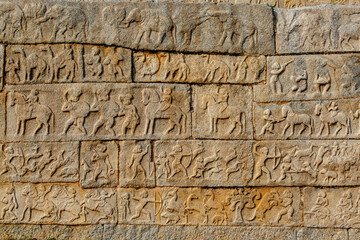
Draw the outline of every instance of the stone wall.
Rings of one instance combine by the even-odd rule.
[[[81,239],[358,239],[360,235],[360,54],[360,7],[328,5],[295,9],[273,8],[265,5],[163,2],[97,2],[21,1],[0,1],[0,238]],[[286,1],[289,5],[269,3],[280,7],[296,7],[296,1]]]

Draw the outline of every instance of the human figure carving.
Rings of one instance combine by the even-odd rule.
[[[280,63],[276,62],[273,63],[271,67],[269,83],[273,94],[275,95],[282,94],[283,92],[283,87],[280,81],[280,76],[285,70],[287,66],[288,65],[294,61],[292,60],[287,62],[282,65]]]
[[[256,180],[262,176],[264,172],[267,176],[267,180],[271,182],[273,181],[271,173],[266,164],[269,159],[274,159],[275,162],[276,158],[280,158],[282,154],[274,152],[274,154],[273,156],[269,156],[269,150],[267,147],[263,147],[260,149],[260,153],[258,150],[259,145],[254,145],[253,152],[257,157],[257,160],[254,167],[254,171],[253,180]],[[273,165],[276,166],[276,164]]]
[[[130,199],[138,202],[135,207],[134,213],[135,214],[131,216],[130,221],[139,218],[143,214],[147,215],[147,220],[151,222],[152,221],[154,216],[151,213],[147,208],[150,203],[155,203],[155,201],[153,198],[149,197],[149,194],[147,190],[143,189],[144,190],[140,190],[139,197],[136,197],[134,196]]]
[[[280,220],[284,217],[283,216],[287,215],[288,220],[290,220],[291,221],[293,217],[295,211],[293,205],[293,194],[291,191],[287,190],[285,190],[282,195],[283,196],[279,198],[279,205],[281,206],[282,210],[280,210],[274,222],[274,223],[279,224]]]
[[[80,99],[82,92],[81,90],[77,88],[72,88],[74,89],[67,90],[64,95],[64,102],[61,109],[64,112],[68,112],[70,113],[70,117],[65,123],[65,125],[62,134],[66,135],[70,127],[73,125],[84,135],[88,134],[84,126],[85,120],[85,118],[89,115],[90,111],[90,107],[88,103]]]
[[[126,94],[123,96],[119,96],[121,103],[118,115],[120,117],[124,117],[121,127],[120,135],[124,135],[128,134],[132,136],[133,134],[134,136],[136,128],[140,123],[140,118],[136,108],[132,101],[133,101],[133,96],[130,94]]]
[[[190,157],[193,155],[190,153],[184,153],[183,150],[182,146],[178,144],[173,147],[173,151],[169,153],[169,156],[173,158],[173,161],[171,167],[171,173],[170,178],[175,176],[176,174],[180,173],[184,173],[185,176],[188,177],[187,167],[189,166],[185,165],[184,166],[183,159],[185,157]]]
[[[122,54],[119,47],[117,50],[116,48],[112,48],[108,56],[104,59],[103,64],[108,67],[106,73],[109,78],[110,81],[119,81],[126,76],[122,65],[125,60],[125,58]]]
[[[130,194],[126,192],[122,194],[121,195],[119,199],[119,212],[120,216],[119,216],[121,221],[125,221],[131,213],[130,202]]]
[[[0,172],[0,176],[4,174],[10,172],[8,171],[12,171],[17,175],[19,175],[19,173],[16,167],[13,162],[15,158],[20,157],[22,156],[17,153],[15,153],[14,147],[10,146],[7,147],[6,146],[3,152],[5,156],[4,160],[3,161],[3,165],[4,169]]]
[[[8,187],[6,191],[6,195],[4,196],[3,197],[1,201],[1,202],[6,205],[1,209],[1,213],[0,218],[1,220],[5,219],[6,214],[7,212],[10,217],[10,220],[13,221],[18,219],[18,217],[14,211],[19,207],[17,199],[15,192],[15,187],[13,184],[9,187]]]
[[[323,95],[327,94],[331,86],[331,77],[330,72],[327,66],[327,62],[326,61],[322,59],[318,59],[316,63],[317,65],[315,69],[314,88],[316,92],[317,93]]]
[[[281,119],[276,119],[272,114],[271,110],[269,109],[265,109],[263,113],[263,118],[265,121],[265,123],[260,132],[260,135],[264,135],[267,133],[274,134],[275,123],[281,122],[283,120]]]
[[[133,153],[130,159],[130,162],[128,166],[132,173],[131,179],[134,180],[139,174],[139,172],[142,172],[144,176],[144,179],[147,179],[149,176],[150,178],[150,173],[146,171],[143,165],[144,160],[144,156],[149,153],[149,146],[147,146],[146,150],[143,151],[140,145],[136,145],[133,149]]]
[[[302,93],[307,90],[308,86],[308,82],[307,84],[308,78],[308,73],[306,69],[306,64],[304,59],[303,58],[299,58],[294,61],[294,71],[293,75],[290,76],[290,81],[294,83],[293,84],[292,91],[298,94]]]
[[[171,171],[170,165],[167,153],[164,151],[160,153],[155,160],[156,170],[157,171],[156,176],[159,179],[163,178],[167,179],[170,177]]]
[[[103,74],[103,66],[101,62],[100,50],[96,47],[93,47],[90,53],[84,55],[84,61],[86,65],[85,69],[89,73],[91,77],[98,78]]]

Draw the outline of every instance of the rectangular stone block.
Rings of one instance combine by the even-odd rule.
[[[81,142],[81,149],[80,153],[81,158],[80,165],[80,183],[81,187],[87,188],[96,187],[114,187],[118,185],[118,145],[113,141],[106,142],[104,141],[93,141],[89,142]]]
[[[345,138],[349,139],[358,137],[360,133],[360,123],[358,117],[359,112],[358,107],[360,101],[351,99],[347,100],[319,101],[310,101],[285,103],[268,103],[254,104],[254,118],[258,122],[255,126],[255,135],[257,139],[338,139]]]
[[[199,55],[191,54],[180,54],[161,52],[156,53],[144,52],[134,52],[135,82],[174,82],[197,83],[237,83],[246,84],[257,83],[265,80],[265,70],[266,60],[264,56],[257,57],[253,56],[236,56],[203,54]]]
[[[13,45],[7,46],[6,52],[5,79],[7,84],[26,84],[49,83],[89,82],[131,82],[131,50],[122,48],[82,45],[59,44],[53,45],[42,44],[40,45]]]
[[[304,189],[304,222],[305,226],[328,227],[335,228],[333,227],[348,228],[350,227],[355,228],[359,228],[359,208],[358,210],[360,194],[359,193],[359,188],[313,188],[309,187]]]
[[[328,239],[341,240],[341,239],[345,240],[358,239],[356,238],[352,238],[348,236],[348,233],[346,229],[332,229],[330,228],[326,229],[306,228],[301,228],[297,229],[297,240],[319,239]]]
[[[81,188],[76,184],[39,184],[5,183],[1,185],[2,201],[0,204],[1,212],[1,223],[10,223],[53,224],[77,225],[92,224],[99,224],[103,223],[114,224],[117,222],[116,193],[113,189],[102,188],[101,190],[97,189],[85,190]]]
[[[339,141],[331,140],[324,141],[314,140],[298,141],[283,140],[281,141],[264,141],[255,143],[253,149],[255,163],[254,168],[254,173],[250,185],[277,186],[281,185],[284,186],[332,186],[359,185],[360,169],[359,170],[360,154],[358,148],[360,141],[355,141],[343,140]]]
[[[195,225],[238,225],[249,224],[272,225],[286,225],[293,226],[301,224],[300,205],[300,192],[298,188],[263,188],[245,189],[241,188],[237,189],[203,188],[158,188],[156,191],[156,219],[158,224]]]
[[[55,143],[51,142],[30,142],[28,143],[9,143],[1,144],[0,155],[1,153],[0,181],[9,182],[75,182],[79,180],[79,142],[59,142]]]
[[[190,90],[188,85],[172,85],[162,86],[158,84],[63,84],[60,89],[57,85],[40,84],[35,87],[27,85],[21,86],[7,86],[7,139],[16,140],[47,141],[70,140],[125,139],[184,138],[190,136],[191,131],[190,126],[191,122],[190,107]]]
[[[126,224],[155,224],[155,206],[156,202],[155,195],[155,190],[152,188],[147,189],[145,188],[138,189],[126,188],[118,188],[118,203],[119,223]]]
[[[0,92],[0,140],[5,140],[6,122],[6,94],[2,92],[1,94]]]
[[[119,143],[120,147],[119,158],[120,180],[120,187],[155,187],[155,169],[154,162],[152,158],[152,147],[150,141],[122,141]]]
[[[0,92],[3,88],[4,82],[4,65],[5,59],[4,61],[5,55],[5,49],[4,45],[0,45]]]
[[[258,5],[252,6],[246,4],[230,5],[178,3],[173,2],[167,3],[136,3],[122,2],[114,3],[76,2],[64,2],[60,4],[55,2],[41,2],[31,1],[23,2],[19,1],[13,2],[2,1],[0,4],[2,9],[9,9],[7,14],[1,20],[2,29],[0,33],[0,41],[8,43],[79,43],[115,45],[134,49],[183,51],[194,52],[213,52],[259,54],[274,54],[274,41],[273,16],[271,7]]]
[[[254,161],[251,150],[252,148],[252,141],[217,141],[213,140],[201,141],[156,141],[154,146],[157,186],[202,186],[207,187],[230,186],[246,186],[252,178]]]
[[[359,43],[359,38],[357,32],[359,25],[357,15],[360,9],[359,7],[335,6],[328,5],[319,7],[292,9],[276,9],[277,23],[277,51],[280,53],[300,53],[323,52],[344,52],[359,51],[360,47]]]
[[[252,109],[251,105],[252,101],[252,93],[251,88],[246,86],[228,85],[216,86],[212,85],[204,86],[193,86],[193,102],[194,106],[193,121],[193,136],[201,138],[234,139],[252,139],[253,131],[251,117]]]
[[[267,68],[267,81],[265,85],[258,85],[254,86],[255,101],[262,102],[296,100],[311,100],[328,99],[352,97],[358,97],[360,92],[358,84],[359,82],[360,56],[357,54],[333,54],[331,55],[300,55],[280,56],[268,57]]]

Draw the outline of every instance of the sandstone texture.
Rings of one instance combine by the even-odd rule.
[[[244,239],[291,240],[310,239],[351,240],[360,238],[360,44],[360,7],[350,0],[239,0],[228,3],[193,1],[126,2],[112,1],[19,1],[2,1],[0,5],[0,239],[164,239]]]

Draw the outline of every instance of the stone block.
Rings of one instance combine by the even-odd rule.
[[[46,44],[39,45],[9,45],[6,50],[5,79],[7,84],[17,84],[21,85],[25,84],[52,83],[89,82],[131,82],[131,50],[117,47],[107,47],[86,45],[54,44],[50,45]]]
[[[260,82],[265,80],[265,72],[266,58],[263,56],[258,57],[254,56],[238,56],[199,54],[180,54],[161,52],[156,53],[144,52],[134,52],[135,82],[174,82],[197,83],[228,83],[251,84]]]
[[[251,118],[252,109],[251,105],[252,101],[252,92],[250,87],[234,85],[226,85],[218,86],[214,85],[193,86],[193,102],[194,106],[193,123],[193,136],[201,138],[234,139],[251,139],[253,135],[253,128]]]
[[[129,139],[184,138],[190,136],[191,131],[190,98],[190,88],[186,85],[171,85],[163,86],[156,84],[119,84],[63,84],[60,88],[55,85],[40,84],[35,87],[27,85],[17,86],[7,86],[7,139],[16,140],[56,141],[61,140]]]
[[[156,141],[154,146],[157,186],[200,186],[209,187],[232,186],[246,186],[252,178],[253,166],[254,162],[251,150],[252,148],[252,141],[217,141],[213,140],[197,141]]]

